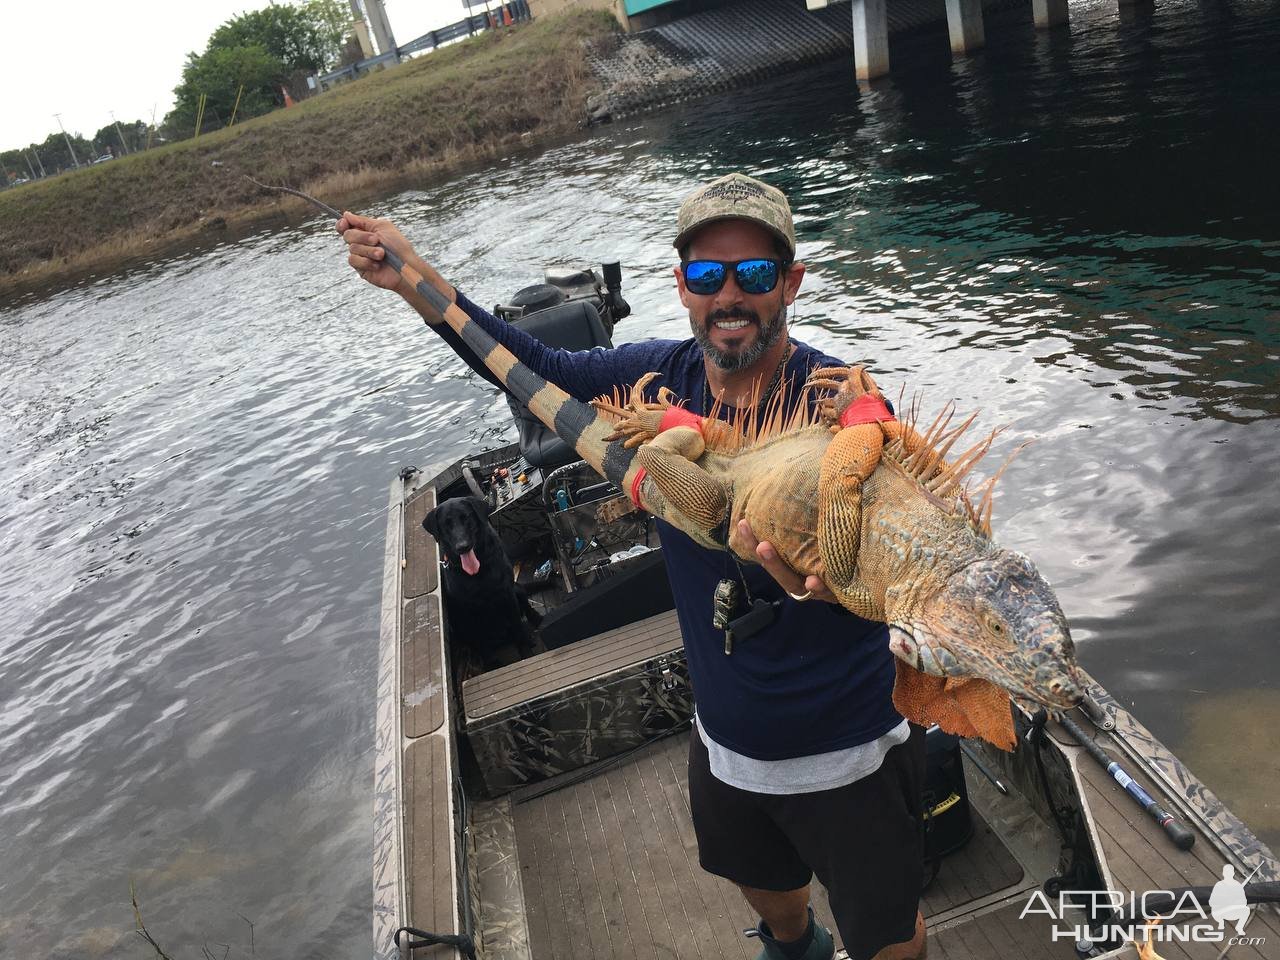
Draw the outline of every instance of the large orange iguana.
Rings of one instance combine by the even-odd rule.
[[[1050,588],[1024,556],[997,548],[989,536],[989,499],[977,510],[959,488],[960,480],[990,440],[948,465],[942,461],[959,432],[940,423],[923,436],[892,419],[869,378],[860,371],[819,371],[809,386],[836,391],[820,405],[820,417],[785,421],[777,413],[746,442],[734,426],[699,418],[672,404],[669,392],[660,391],[657,404],[643,401],[644,380],[620,403],[583,404],[529,369],[409,266],[388,259],[511,392],[598,471],[644,507],[710,548],[734,550],[745,562],[756,560],[738,539],[737,522],[745,517],[760,540],[769,540],[797,573],[820,575],[848,610],[889,624],[891,649],[899,660],[893,702],[908,719],[1012,749],[1014,738],[1009,692],[1060,709],[1078,703],[1082,693],[1066,621]],[[870,419],[857,413],[874,406]]]
[[[618,424],[608,439],[636,449],[637,470],[629,488],[636,502],[660,514],[704,546],[729,549],[744,559],[755,559],[737,528],[746,518],[756,539],[768,541],[797,573],[820,575],[843,606],[864,618],[887,622],[898,669],[893,701],[903,716],[965,736],[977,735],[1008,750],[1015,743],[1008,691],[1056,708],[1072,707],[1082,695],[1066,620],[1051,589],[1025,556],[996,547],[989,532],[994,476],[975,507],[961,483],[990,447],[995,433],[958,455],[953,464],[943,460],[975,417],[952,428],[946,412],[923,434],[892,417],[871,377],[861,367],[814,370],[805,388],[834,390],[811,416],[805,407],[784,418],[780,391],[759,419],[698,417],[674,404],[671,392],[659,389],[656,403],[643,400],[650,374],[621,396],[593,403]]]

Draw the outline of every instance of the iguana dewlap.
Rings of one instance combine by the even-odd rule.
[[[844,607],[865,618],[887,622],[898,667],[893,701],[904,717],[963,736],[979,736],[1008,750],[1015,744],[1008,690],[1055,707],[1071,706],[1080,696],[1069,633],[1053,592],[1025,558],[995,547],[988,531],[989,499],[976,510],[962,494],[959,482],[990,446],[990,438],[965,451],[951,465],[943,459],[972,419],[951,430],[942,418],[923,436],[893,417],[866,371],[841,368],[814,371],[806,387],[835,390],[814,422],[806,422],[804,410],[787,420],[776,405],[755,425],[697,416],[673,404],[669,392],[659,391],[657,403],[642,399],[653,374],[638,382],[625,402],[596,401],[596,408],[618,419],[615,438],[636,449],[637,470],[630,486],[631,497],[705,545],[729,549],[748,562],[757,559],[738,533],[739,520],[746,519],[758,540],[768,540],[794,571],[819,575]]]

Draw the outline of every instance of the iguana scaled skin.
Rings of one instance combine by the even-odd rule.
[[[942,461],[961,429],[948,431],[942,420],[923,436],[891,418],[869,376],[859,369],[815,371],[807,386],[835,392],[822,403],[818,421],[755,424],[753,441],[744,442],[740,425],[696,417],[675,405],[669,391],[658,390],[658,403],[644,402],[643,391],[652,374],[612,403],[584,404],[529,369],[407,264],[401,273],[522,403],[591,465],[645,508],[711,549],[730,549],[748,563],[757,560],[738,537],[737,522],[746,518],[759,541],[768,540],[798,574],[819,574],[844,606],[858,615],[887,623],[898,666],[893,702],[906,718],[965,736],[979,736],[1008,751],[1015,743],[1009,693],[1060,709],[1076,705],[1082,694],[1066,622],[1051,589],[1026,558],[993,544],[985,517],[959,492],[958,481],[991,441],[961,454],[953,465]],[[865,423],[849,415],[871,404],[884,411]]]

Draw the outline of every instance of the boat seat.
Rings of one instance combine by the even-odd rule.
[[[588,350],[597,347],[611,348],[612,343],[596,308],[587,300],[575,300],[556,304],[513,321],[513,325],[529,334],[548,346],[574,351]],[[522,403],[508,395],[507,400],[519,432],[519,444],[524,460],[545,471],[580,459],[576,452],[528,411]]]
[[[464,729],[491,797],[576,768],[684,728],[692,717],[692,701],[680,627],[672,609],[466,680],[462,686]]]

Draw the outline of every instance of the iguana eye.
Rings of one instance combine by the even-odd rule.
[[[997,637],[1003,637],[1005,634],[1005,627],[1001,620],[994,617],[987,617],[987,625],[990,632]]]

